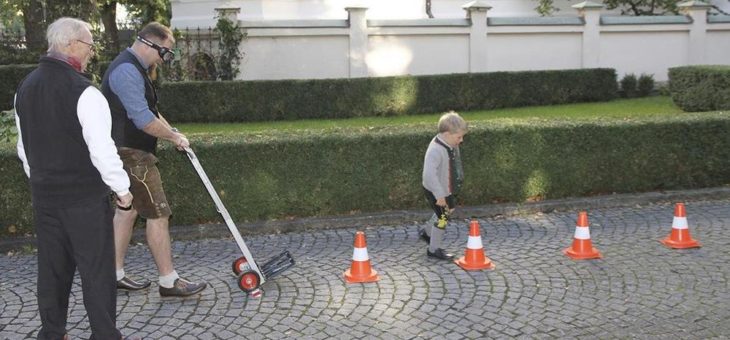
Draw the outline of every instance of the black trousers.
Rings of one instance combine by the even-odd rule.
[[[42,326],[37,339],[62,339],[66,331],[69,297],[76,268],[81,278],[84,304],[92,331],[91,339],[120,339],[121,335],[116,326],[116,286],[114,232],[112,220],[113,214],[108,197],[86,201],[84,205],[64,208],[51,208],[34,206],[34,215],[38,244],[38,272],[37,283],[38,305]]]
[[[454,195],[450,195],[444,198],[447,204],[448,209],[440,206],[436,205],[437,200],[432,192],[425,188],[424,189],[424,195],[430,206],[438,218],[441,219],[450,220],[450,213],[449,209],[455,208],[456,206],[456,199]]]

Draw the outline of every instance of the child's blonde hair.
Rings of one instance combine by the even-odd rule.
[[[438,124],[438,133],[448,132],[455,133],[462,131],[466,132],[468,128],[466,121],[457,113],[453,111],[450,111],[440,117]]]

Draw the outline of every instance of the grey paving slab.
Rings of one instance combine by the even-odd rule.
[[[496,265],[496,270],[467,272],[452,263],[428,259],[425,255],[426,244],[418,238],[416,223],[365,227],[372,267],[380,273],[380,282],[367,284],[345,284],[341,273],[350,266],[355,228],[310,231],[246,237],[246,241],[259,262],[283,250],[291,251],[298,265],[265,284],[263,297],[252,300],[239,290],[230,263],[241,254],[232,238],[173,242],[177,272],[193,280],[205,280],[211,285],[201,295],[184,299],[159,297],[155,283],[148,291],[118,293],[118,325],[124,334],[150,339],[337,339],[500,338],[537,339],[560,338],[597,339],[729,339],[730,335],[730,199],[688,201],[687,206],[690,231],[704,246],[698,249],[672,250],[657,242],[671,231],[673,206],[662,202],[623,208],[595,208],[589,211],[592,241],[605,257],[599,260],[573,261],[560,252],[570,245],[575,226],[576,211],[526,214],[479,219],[486,253]],[[40,326],[35,295],[36,261],[34,253],[0,257],[0,339],[34,338]],[[70,338],[88,338],[89,334],[78,277],[73,286],[69,315]],[[127,272],[156,282],[156,271],[147,246],[137,245],[129,249]],[[448,228],[444,244],[450,251],[462,254],[466,245],[469,221],[463,220]]]

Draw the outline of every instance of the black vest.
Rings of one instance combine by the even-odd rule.
[[[145,98],[150,109],[156,117],[159,117],[157,106],[157,95],[154,87],[145,69],[131,52],[124,50],[113,61],[108,68],[103,78],[101,91],[108,100],[112,117],[112,137],[117,147],[128,147],[156,154],[157,138],[152,136],[137,128],[131,120],[127,117],[127,112],[119,98],[111,89],[109,82],[110,74],[120,65],[127,63],[134,65],[140,73],[145,83]]]
[[[438,138],[435,138],[435,142],[445,148],[449,157],[449,177],[450,189],[451,193],[455,195],[459,194],[464,181],[463,168],[459,148],[453,148],[449,146]]]
[[[30,169],[30,181],[33,204],[38,206],[55,207],[67,207],[81,205],[92,200],[97,200],[110,193],[108,186],[103,182],[100,174],[91,161],[87,144],[83,138],[81,126],[78,119],[77,106],[80,96],[92,83],[67,63],[50,57],[42,57],[37,68],[22,80],[17,91],[16,109],[20,122],[22,140]]]

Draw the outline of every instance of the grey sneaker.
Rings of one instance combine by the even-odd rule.
[[[181,297],[193,295],[198,293],[205,289],[207,285],[205,282],[197,283],[191,282],[182,278],[176,279],[172,288],[159,287],[159,292],[161,296],[170,296]]]

